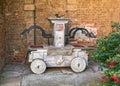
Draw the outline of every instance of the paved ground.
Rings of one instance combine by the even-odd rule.
[[[21,64],[7,64],[0,75],[0,86],[99,86],[99,83],[102,71],[98,71],[98,65],[94,63],[95,64],[90,64],[89,66],[84,72],[80,73],[76,73],[72,72],[73,71],[69,68],[48,68],[44,74],[37,75],[32,73],[30,70],[29,65]]]

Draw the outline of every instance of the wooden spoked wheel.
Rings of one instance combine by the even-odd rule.
[[[71,62],[71,66],[70,64],[72,70],[75,72],[80,72],[84,71],[87,65],[85,59],[84,58],[76,57],[78,58],[74,58]]]
[[[44,61],[39,59],[34,59],[36,60],[33,60],[30,66],[31,69],[33,73],[37,74],[41,74],[41,73],[45,72],[46,68],[46,65]]]

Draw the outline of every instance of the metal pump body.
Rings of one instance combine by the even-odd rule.
[[[69,21],[71,19],[67,18],[49,18],[49,20],[53,25],[53,40],[54,44],[52,45],[47,46],[45,45],[34,47],[36,46],[30,46],[28,50],[31,51],[28,54],[28,61],[32,63],[31,64],[30,67],[33,73],[40,74],[44,72],[45,72],[47,66],[48,67],[71,67],[71,69],[75,72],[80,72],[84,71],[86,67],[88,64],[88,56],[85,50],[80,49],[82,48],[71,46],[73,45],[67,45],[65,44],[66,38],[65,31],[66,27],[65,26]],[[48,36],[52,38],[52,35]]]
[[[44,38],[48,38],[48,45],[36,45],[36,36],[36,32],[35,32],[34,35],[34,43],[35,45],[31,46],[28,47],[28,51],[26,57],[28,57],[28,62],[31,62],[30,67],[33,73],[38,74],[44,73],[46,69],[46,67],[71,67],[71,69],[75,72],[81,72],[85,70],[88,64],[88,54],[86,52],[86,46],[79,46],[77,45],[75,46],[67,44],[69,39],[74,38],[78,30],[79,32],[79,30],[83,33],[81,34],[86,34],[84,35],[92,38],[96,38],[96,37],[93,33],[88,31],[87,29],[83,28],[76,27],[72,28],[71,29],[68,33],[66,30],[66,25],[69,21],[71,19],[67,18],[62,18],[57,14],[55,14],[56,18],[48,18],[48,19],[53,25],[53,33],[51,34],[46,34],[44,29],[41,27],[35,24],[27,29],[26,29],[20,34],[23,35],[27,32],[28,33],[33,29],[36,31],[36,30],[35,29],[39,29],[42,33],[42,35]],[[54,39],[53,40],[53,44],[51,45],[49,41],[50,38]]]

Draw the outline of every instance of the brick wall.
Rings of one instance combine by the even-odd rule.
[[[90,22],[94,23],[98,30],[98,36],[100,36],[107,35],[111,30],[111,21],[120,21],[120,4],[119,0],[88,0],[36,0],[36,4],[37,16],[36,20],[38,25],[40,25],[46,28],[49,28],[49,23],[46,18],[51,17],[53,17],[54,14],[57,13],[61,15],[65,14],[64,18],[65,17],[67,17],[71,18],[72,25],[79,25],[85,22]]]
[[[2,7],[0,5],[0,71],[2,69],[5,63],[5,55],[4,57],[5,53],[5,48],[4,50],[5,46],[5,42],[4,37],[5,39],[4,34],[4,29],[3,25],[4,21],[2,11]]]
[[[7,62],[12,62],[10,61],[15,62],[13,61],[18,62],[19,62],[23,61],[25,57],[24,57],[27,46],[23,43],[27,42],[23,40],[23,42],[20,35],[20,34],[25,28],[26,22],[25,24],[24,18],[25,20],[24,16],[25,14],[23,9],[24,7],[24,0],[4,0],[7,1],[3,3],[5,4],[4,7],[4,13],[5,19],[4,17],[5,21],[4,23],[5,33],[6,49],[7,58]]]
[[[6,51],[8,59],[6,60],[11,61],[23,61],[25,57],[24,56],[27,49],[27,45],[29,44],[33,44],[33,31],[31,31],[29,36],[26,41],[25,37],[22,41],[22,39],[20,36],[20,32],[21,32],[26,28],[27,28],[32,25],[33,25],[34,21],[34,5],[36,6],[36,18],[35,20],[37,25],[39,25],[45,28],[46,33],[51,33],[52,31],[52,26],[46,18],[50,17],[54,17],[54,14],[57,13],[61,15],[65,15],[62,17],[66,17],[71,18],[70,27],[77,26],[87,23],[93,23],[97,29],[97,36],[99,37],[105,35],[107,35],[111,30],[111,21],[115,21],[119,22],[120,20],[120,4],[119,0],[36,0],[35,4],[34,4],[34,0],[4,0],[6,1],[4,7],[4,13],[5,19],[4,23],[6,42]],[[47,40],[41,37],[41,33],[39,32],[38,31],[37,41],[38,39],[37,44],[42,44],[46,43]]]

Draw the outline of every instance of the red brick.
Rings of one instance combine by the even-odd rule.
[[[34,4],[25,4],[24,6],[24,10],[27,11],[34,11],[35,9],[35,8]]]

